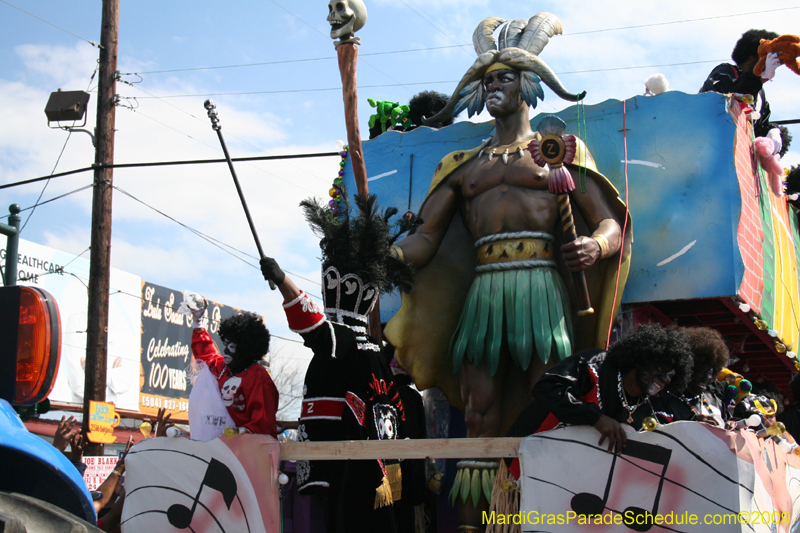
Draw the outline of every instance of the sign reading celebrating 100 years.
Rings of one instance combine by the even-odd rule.
[[[188,401],[191,385],[189,374],[192,359],[191,344],[192,330],[190,317],[176,312],[183,298],[180,292],[142,280],[140,384],[139,411],[156,414],[159,408],[165,407],[169,413],[173,413],[177,416],[185,416],[188,409]],[[203,323],[220,349],[222,345],[218,332],[220,320],[238,313],[238,309],[210,301]]]

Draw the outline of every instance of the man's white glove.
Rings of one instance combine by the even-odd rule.
[[[782,145],[781,130],[777,127],[769,130],[766,137],[772,140],[774,146],[773,155],[777,154],[782,150]]]
[[[761,75],[761,78],[767,80],[771,80],[774,78],[777,68],[782,64],[776,52],[771,52],[767,54],[765,66]]]
[[[202,295],[188,291],[183,292],[183,301],[176,312],[192,316],[193,320],[191,324],[192,328],[202,328],[202,321],[208,304],[206,299]]]

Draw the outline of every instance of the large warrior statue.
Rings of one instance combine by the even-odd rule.
[[[505,21],[495,17],[481,21],[472,38],[479,57],[463,77],[445,109],[427,121],[434,124],[465,108],[471,116],[486,107],[495,120],[496,134],[476,148],[449,154],[438,164],[427,196],[418,214],[423,224],[393,248],[398,256],[418,269],[417,282],[386,329],[387,339],[396,347],[396,359],[410,372],[419,388],[439,387],[465,414],[468,437],[503,436],[522,408],[531,402],[531,388],[546,368],[572,354],[575,349],[593,346],[605,348],[610,322],[616,313],[628,271],[632,237],[624,203],[618,199],[618,192],[599,171],[581,139],[560,135],[556,116],[543,120],[549,131],[533,132],[528,112],[544,95],[540,81],[566,100],[579,101],[584,95],[570,94],[538,55],[554,34],[561,33],[561,21],[550,13],[540,13],[528,20]],[[570,242],[562,228],[559,196],[548,191],[548,177],[559,164],[537,164],[528,151],[530,143],[552,133],[572,140],[572,149],[563,161],[564,175],[579,185],[569,195],[579,236]],[[576,317],[577,296],[571,273],[585,271],[594,314]],[[499,26],[499,39],[492,37]]]

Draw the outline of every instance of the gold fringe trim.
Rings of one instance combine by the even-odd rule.
[[[489,514],[494,512],[498,515],[510,516],[519,514],[520,502],[520,492],[516,481],[509,472],[504,460],[500,460],[500,465],[495,476],[489,510]],[[495,524],[489,523],[486,529],[486,533],[521,533],[521,524]]]
[[[402,476],[401,465],[398,463],[394,463],[390,464],[386,464],[385,467],[388,479],[390,484],[393,501],[397,501],[401,500],[402,494]]]
[[[385,475],[382,479],[381,485],[375,489],[376,493],[374,505],[374,509],[378,509],[393,503],[392,492],[388,478]]]

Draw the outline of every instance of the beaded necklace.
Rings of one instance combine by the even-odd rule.
[[[627,399],[622,383],[622,377],[621,372],[618,372],[618,390],[619,396],[623,406],[628,412],[628,416],[627,420],[628,424],[632,424],[634,420],[633,419],[633,414],[639,406],[649,400],[646,394],[642,394],[637,402],[635,406],[630,406],[627,401]]]
[[[689,398],[683,395],[678,398],[681,400],[689,407],[695,416],[703,414],[695,406],[698,399],[699,398],[702,404],[710,415],[714,415],[714,412],[710,406],[705,396],[701,393],[693,397]]]

